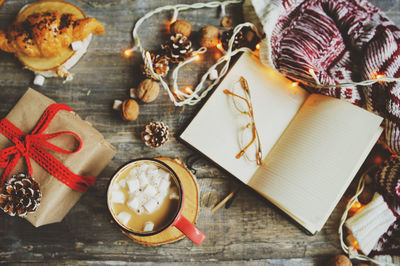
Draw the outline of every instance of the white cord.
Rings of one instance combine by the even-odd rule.
[[[228,71],[231,57],[241,52],[252,52],[249,48],[244,47],[234,50],[233,51],[233,46],[235,38],[242,28],[247,27],[252,28],[261,40],[261,36],[256,27],[251,23],[245,23],[237,25],[234,29],[231,37],[228,43],[228,48],[225,54],[213,65],[209,69],[202,77],[198,84],[190,95],[179,90],[178,80],[179,70],[184,66],[196,60],[196,56],[200,54],[205,53],[207,50],[204,46],[192,54],[194,55],[185,61],[178,64],[172,74],[173,85],[171,89],[161,75],[154,72],[150,53],[142,47],[138,31],[143,22],[147,19],[160,12],[172,10],[174,11],[172,21],[175,21],[180,11],[192,9],[209,8],[216,8],[220,6],[223,13],[227,5],[242,3],[242,0],[230,0],[222,2],[217,1],[208,3],[196,3],[191,5],[181,4],[173,6],[170,5],[158,8],[146,14],[138,20],[132,32],[133,38],[135,45],[131,50],[135,49],[140,51],[145,65],[154,79],[159,81],[162,86],[167,92],[171,100],[176,106],[191,105],[195,105],[200,101],[215,87]],[[206,87],[204,85],[211,71],[213,71],[222,64],[223,64],[217,79],[216,78],[210,86]]]

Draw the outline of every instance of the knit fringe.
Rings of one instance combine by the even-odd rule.
[[[382,196],[377,193],[374,196],[373,200],[357,213],[346,221],[345,225],[349,230],[354,238],[358,242],[358,246],[362,252],[367,256],[371,251],[380,238],[396,220],[396,218],[393,214],[384,200]]]

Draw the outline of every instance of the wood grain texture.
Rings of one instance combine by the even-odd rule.
[[[136,54],[128,60],[120,56],[124,48],[131,46],[131,32],[134,22],[150,10],[168,4],[193,3],[197,0],[141,0],[75,0],[71,1],[83,9],[88,16],[93,16],[104,23],[107,32],[105,36],[96,36],[90,46],[89,51],[73,69],[75,76],[73,81],[65,84],[57,79],[47,80],[44,87],[35,88],[59,102],[67,103],[86,120],[93,124],[117,149],[118,153],[96,182],[69,213],[61,223],[35,228],[26,221],[0,214],[0,263],[61,263],[78,265],[85,264],[114,264],[137,263],[145,264],[162,263],[220,263],[228,265],[254,264],[293,265],[322,265],[332,256],[341,252],[337,232],[337,227],[347,196],[342,199],[320,233],[312,237],[306,235],[268,202],[248,188],[242,189],[230,209],[221,209],[212,216],[211,209],[215,202],[225,196],[237,182],[217,168],[205,158],[201,158],[195,164],[200,191],[200,209],[197,225],[208,237],[202,246],[197,246],[187,239],[172,244],[155,247],[146,247],[135,243],[122,234],[111,220],[106,204],[106,189],[110,177],[119,166],[132,159],[143,157],[179,157],[184,160],[195,153],[174,137],[193,116],[199,106],[174,107],[164,90],[154,103],[140,105],[141,113],[137,121],[131,123],[125,122],[112,109],[113,99],[126,99],[129,95],[129,88],[137,86],[140,81],[140,55]],[[0,52],[0,117],[4,117],[32,82],[33,74],[23,69],[17,59],[12,55]],[[141,140],[140,134],[146,123],[152,120],[163,121],[167,123],[173,136],[166,145],[158,149],[147,148]],[[165,13],[151,19],[140,33],[146,46],[154,50],[166,39],[166,21],[172,14]],[[216,10],[206,9],[183,12],[179,17],[191,22],[194,32],[203,26],[220,24]],[[207,54],[201,63],[190,65],[191,70],[185,70],[181,81],[183,85],[193,85],[213,61],[216,51]],[[32,0],[7,0],[0,9],[0,28],[5,29],[23,5],[33,2]],[[372,0],[374,4],[382,8],[400,26],[400,0]],[[243,20],[240,5],[227,7],[227,13],[232,15],[235,24]],[[351,189],[346,194],[353,193]]]

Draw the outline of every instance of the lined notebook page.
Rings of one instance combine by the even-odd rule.
[[[250,186],[283,210],[312,233],[320,230],[326,221],[377,140],[382,130],[379,126],[382,118],[344,101],[325,96],[313,94],[306,101],[284,133],[249,183]]]
[[[247,160],[244,156],[238,160],[234,157],[240,150],[240,139],[242,132],[241,127],[251,121],[247,117],[239,113],[232,105],[232,97],[223,93],[224,89],[232,90],[235,86],[239,86],[238,80],[242,75],[248,82],[253,104],[255,119],[261,142],[264,158],[268,154],[308,96],[304,90],[298,87],[292,87],[290,82],[281,75],[266,67],[256,58],[245,52],[238,60],[195,117],[181,135],[180,138],[188,143],[241,181],[247,183],[254,174],[258,168],[257,163]]]

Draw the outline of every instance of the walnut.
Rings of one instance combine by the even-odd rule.
[[[347,256],[343,255],[337,255],[331,259],[328,264],[330,266],[352,266],[352,262],[351,261]]]
[[[158,82],[151,79],[145,79],[139,84],[135,94],[138,99],[145,103],[149,103],[153,101],[158,97],[160,89],[159,83]]]
[[[188,37],[191,33],[191,25],[187,21],[181,20],[176,20],[175,22],[170,25],[170,30],[172,35],[181,34],[186,37]]]
[[[219,42],[219,39],[220,33],[218,28],[214,26],[206,26],[201,29],[200,34],[201,34],[200,45],[207,48],[215,47]]]
[[[123,102],[121,108],[121,114],[123,119],[127,121],[132,121],[136,120],[139,114],[139,107],[138,103],[134,100],[132,99],[128,99]]]

